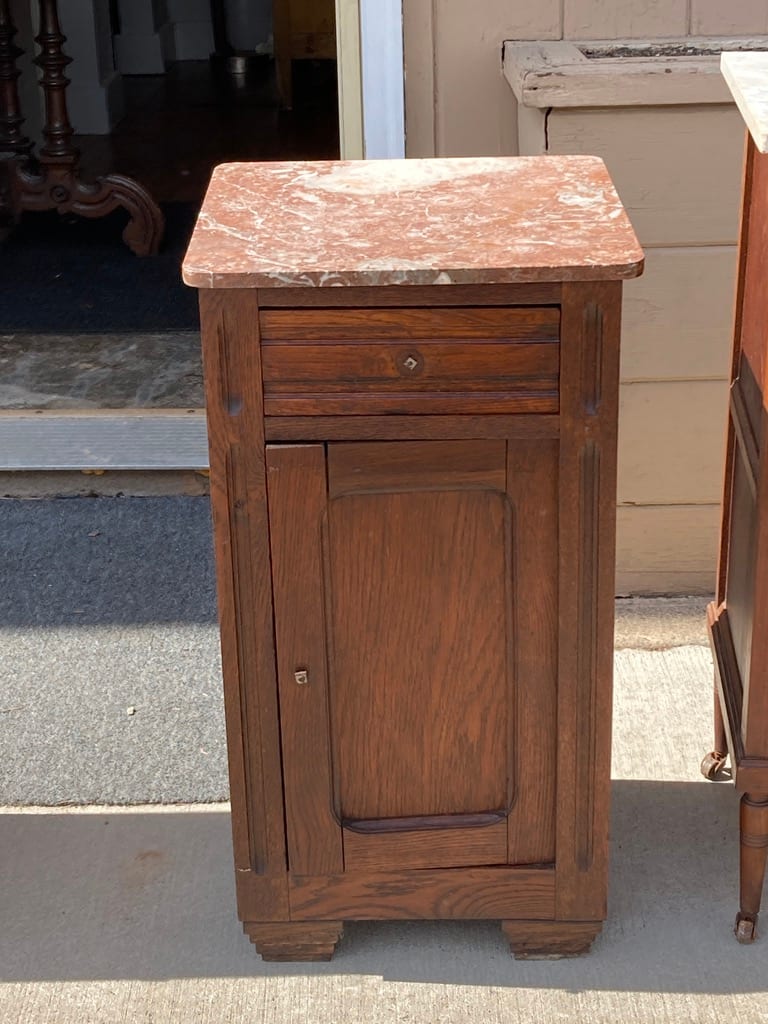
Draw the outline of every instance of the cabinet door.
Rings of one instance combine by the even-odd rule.
[[[514,443],[492,440],[278,446],[268,449],[268,479],[282,741],[290,870],[300,874],[553,861],[554,809],[556,614],[556,444],[544,441]]]

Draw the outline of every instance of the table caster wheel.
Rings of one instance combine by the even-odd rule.
[[[707,780],[715,780],[718,775],[723,769],[726,763],[727,755],[718,751],[712,751],[705,756],[702,761],[700,767],[701,773]]]
[[[737,941],[742,944],[751,944],[757,937],[757,923],[756,916],[744,915],[740,912],[737,916],[734,931]]]

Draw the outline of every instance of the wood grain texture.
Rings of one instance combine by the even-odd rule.
[[[274,396],[265,399],[265,413],[270,416],[347,416],[382,415],[425,415],[528,414],[555,414],[558,409],[557,389],[539,390],[521,382],[516,389],[483,392],[440,390],[440,381],[436,381],[433,391],[417,389],[409,392],[389,392],[383,388],[377,392],[360,392],[348,394],[322,394],[315,391],[309,393]]]
[[[750,541],[754,548],[754,581],[751,597],[745,594],[739,617],[749,608],[755,627],[751,631],[749,671],[743,677],[742,733],[745,757],[768,758],[768,687],[765,682],[768,671],[768,637],[763,626],[768,620],[768,515],[765,508],[764,485],[768,477],[768,414],[766,407],[768,360],[766,353],[766,322],[768,318],[765,283],[765,274],[768,269],[768,155],[754,152],[750,148],[747,153],[752,155],[749,191],[745,198],[750,207],[746,233],[746,261],[742,302],[737,321],[741,357],[739,361],[741,377],[754,378],[747,386],[744,396],[747,401],[750,387],[756,383],[762,397],[759,421],[753,427],[759,449],[758,475],[756,489],[757,503],[750,529]],[[737,510],[738,458],[739,443],[734,446],[733,489],[731,505],[730,540],[727,590],[730,595],[734,549],[744,540],[738,536]],[[768,791],[768,775],[761,784],[754,791]],[[748,365],[752,375],[744,373],[744,364]],[[734,640],[739,644],[734,626]],[[740,504],[749,505],[745,498]]]
[[[613,599],[615,536],[616,448],[619,353],[620,289],[606,284],[564,286],[562,393],[560,461],[559,551],[560,555],[559,600],[558,780],[557,861],[557,918],[597,921],[606,915],[613,640]]]
[[[264,340],[262,357],[266,408],[268,415],[359,414],[382,412],[470,413],[478,409],[494,412],[557,412],[559,310],[555,307],[522,307],[515,309],[480,307],[433,309],[402,308],[266,310],[261,313],[260,324]]]
[[[387,919],[493,919],[514,918],[547,920],[553,918],[555,901],[555,870],[500,867],[478,867],[437,870],[410,870],[317,877],[292,877],[290,884],[291,919],[296,921],[317,919],[334,915],[343,920]]]
[[[435,439],[439,440],[509,438],[557,438],[559,431],[559,418],[554,415],[530,415],[521,414],[505,416],[488,415],[478,416],[426,416],[398,415],[374,416],[336,416],[268,417],[264,423],[267,441],[310,441],[314,440],[361,441],[368,439],[378,441]]]
[[[736,436],[728,438],[727,451],[732,462],[736,456],[736,444],[746,472],[752,493],[756,497],[760,468],[760,446],[759,436],[762,424],[762,396],[747,364],[743,362],[741,375],[733,382],[730,392],[730,414],[729,431]]]
[[[539,282],[530,284],[474,285],[457,285],[433,287],[415,286],[391,286],[375,288],[354,286],[334,289],[292,288],[266,288],[258,290],[259,309],[300,309],[308,307],[340,308],[398,307],[419,306],[433,308],[480,305],[512,306],[549,304],[555,306],[560,304],[561,286],[558,282]]]
[[[236,868],[261,874],[284,875],[286,865],[276,683],[272,629],[273,618],[264,459],[263,424],[259,346],[254,343],[254,328],[258,315],[253,292],[209,293],[200,296],[211,470],[211,496],[215,533],[217,573],[235,857]],[[274,905],[268,912],[281,912]],[[284,897],[282,912],[287,913]]]
[[[266,345],[276,342],[293,342],[304,346],[313,341],[323,344],[335,344],[346,341],[368,344],[375,341],[403,340],[455,341],[459,339],[513,341],[556,341],[559,333],[559,308],[555,306],[510,308],[484,305],[473,307],[428,308],[408,307],[404,308],[370,307],[362,309],[325,308],[262,310],[259,318],[261,338]]]
[[[753,171],[756,149],[750,133],[747,129],[744,133],[744,157],[742,173],[742,184],[733,330],[732,338],[730,379],[732,383],[737,378],[742,357],[741,340],[748,249],[747,244],[750,228]],[[725,464],[717,569],[716,602],[720,606],[725,600],[727,583],[731,496],[736,436],[733,421],[729,415],[727,422]]]
[[[331,715],[339,810],[341,818],[388,818],[495,811],[509,805],[508,718],[510,697],[508,663],[509,607],[507,586],[511,538],[510,510],[505,494],[505,446],[498,442],[427,442],[330,447],[329,460],[328,576],[330,584]]]
[[[464,866],[499,865],[507,862],[507,829],[506,816],[494,824],[477,827],[422,831],[405,831],[364,834],[348,829],[344,829],[344,867],[347,872],[354,873],[386,871],[396,865],[400,868],[454,868]]]
[[[390,388],[411,392],[415,390],[519,390],[523,388],[546,391],[557,390],[558,362],[557,344],[549,342],[472,342],[366,343],[358,341],[341,344],[330,342],[309,344],[281,343],[264,347],[262,355],[265,392],[272,396],[303,391],[322,393],[361,393],[381,391]]]
[[[278,921],[282,918],[287,918],[288,910],[288,873],[283,873],[271,875],[259,874],[251,870],[235,869],[235,882],[238,916],[241,921],[254,920],[261,917]]]
[[[741,679],[747,682],[750,677],[751,655],[753,632],[757,552],[757,523],[759,511],[750,482],[749,466],[742,449],[737,445],[732,466],[733,477],[730,498],[730,537],[725,601],[728,609],[728,620]]]
[[[740,303],[738,324],[740,359],[746,360],[761,391],[765,388],[766,361],[765,348],[765,325],[768,314],[768,299],[766,295],[765,282],[768,271],[768,211],[762,197],[768,185],[768,160],[764,154],[756,153],[752,145],[747,156],[750,161],[749,186],[749,215],[744,219],[742,244],[746,257],[743,269],[743,289],[738,297]]]
[[[741,736],[741,714],[743,695],[742,683],[725,605],[717,605],[713,602],[707,607],[707,620],[709,640],[713,658],[715,686],[728,748],[734,768],[734,780],[738,774],[739,765],[743,757],[743,744]]]
[[[559,921],[553,922],[531,921],[502,921],[502,929],[510,945],[510,950],[516,959],[558,959],[582,955],[588,952],[592,943],[602,929],[602,921]]]
[[[384,442],[353,443],[330,445],[328,451],[328,486],[330,499],[345,495],[371,492],[476,489],[489,489],[504,493],[506,488],[505,443],[500,440],[475,441],[471,440],[458,441],[406,442],[395,444]]]
[[[331,921],[294,924],[289,922],[267,922],[245,921],[243,925],[244,930],[265,962],[311,962],[331,960],[337,944],[343,934],[343,921]]]
[[[558,534],[558,444],[554,441],[517,441],[508,443],[506,489],[514,514],[512,571],[510,581],[513,622],[512,628],[514,696],[513,712],[510,718],[510,747],[515,763],[516,787],[513,806],[508,819],[508,864],[550,863],[555,861],[555,809],[557,752]]]
[[[280,701],[283,773],[289,869],[300,874],[336,873],[344,868],[340,825],[332,810],[333,798],[325,651],[325,611],[323,602],[321,529],[327,506],[325,447],[321,445],[267,447],[267,464],[278,680]],[[306,672],[307,681],[300,684],[295,673]]]

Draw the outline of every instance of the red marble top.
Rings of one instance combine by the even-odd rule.
[[[602,160],[586,156],[547,156],[326,162],[246,163],[220,165],[214,172],[184,263],[182,276],[187,284],[202,288],[458,284],[631,278],[642,272],[643,254]]]

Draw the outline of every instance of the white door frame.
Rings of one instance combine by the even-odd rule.
[[[403,33],[402,0],[336,0],[336,8],[341,154],[343,159],[373,158],[396,158],[405,156]]]

